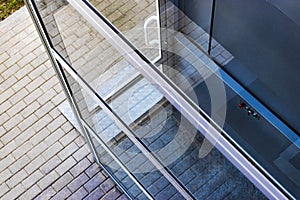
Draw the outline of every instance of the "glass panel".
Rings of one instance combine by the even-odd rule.
[[[91,129],[90,134],[93,142],[98,154],[101,163],[105,165],[108,170],[120,181],[133,197],[135,199],[146,199],[146,197],[124,170],[104,148],[100,145],[99,141],[101,141],[107,145],[112,152],[126,168],[142,185],[156,199],[168,199],[170,198],[179,199],[183,198],[171,184],[139,149],[116,124],[105,112],[98,107],[98,108],[90,112],[90,103],[97,104],[97,102],[80,86],[66,71],[64,71],[69,83],[76,101],[83,121],[85,121]]]
[[[156,62],[161,56],[160,44],[161,46],[160,37],[160,29],[158,7],[158,0],[143,0],[145,1],[135,0],[90,0],[89,2],[104,16],[140,51],[151,61]]]
[[[258,120],[254,120],[241,115],[246,114],[245,107],[238,109],[232,109],[226,120],[231,125],[226,128],[240,144],[248,143],[242,146],[286,188],[298,199],[300,196],[300,168],[298,163],[300,163],[300,147],[299,142],[300,122],[300,106],[299,108],[300,95],[299,90],[294,90],[295,86],[300,85],[299,74],[300,33],[299,24],[300,20],[297,9],[300,5],[298,1],[279,1],[275,0],[267,1],[240,1],[228,0],[226,1],[216,0],[216,10],[213,36],[217,40],[233,55],[233,59],[223,65],[225,70],[251,92],[257,98],[267,106],[277,116],[287,124],[296,134],[292,135],[287,131],[280,132],[276,129],[264,119]],[[233,108],[242,100],[237,97],[234,97],[229,102],[228,106]],[[254,102],[248,102],[246,105],[252,104]],[[238,134],[241,139],[236,139]],[[289,137],[290,141],[285,138],[285,136]],[[213,55],[218,51],[212,51]]]
[[[202,134],[198,133],[192,125],[171,105],[165,100],[162,101],[133,123],[130,124],[136,138],[139,138],[143,145],[150,149],[151,151],[178,180],[193,194],[196,199],[222,199],[226,197],[234,199],[238,197],[245,198],[251,196],[255,199],[266,199],[220,152],[215,149],[210,149],[208,153],[203,147],[204,141]],[[135,198],[141,197],[141,191],[136,188],[132,181],[100,145],[98,141],[100,139],[105,142],[108,146],[122,162],[154,197],[156,199],[181,199],[183,198],[167,180],[144,155],[137,147],[137,143],[133,143],[103,110],[99,109],[93,112],[88,112],[88,103],[94,100],[86,93],[83,98],[83,90],[68,74],[67,76],[69,81],[83,118],[92,128],[96,135],[92,135],[93,141],[96,147],[100,160],[124,185]]]
[[[298,106],[300,101],[300,94],[299,90],[292,89],[300,84],[299,73],[300,75],[300,61],[299,57],[300,49],[300,19],[297,8],[300,7],[300,1],[280,1],[276,0],[264,1],[242,1],[226,0],[228,1],[217,0],[214,31],[213,36],[235,57],[228,63],[224,64],[224,68],[233,76],[246,87],[278,116],[291,126],[297,133],[300,133],[300,107]]]
[[[295,196],[299,196],[299,180],[300,170],[299,166],[295,163],[299,161],[299,136],[286,132],[282,132],[273,125],[269,120],[262,117],[258,111],[251,107],[251,103],[240,97],[240,95],[246,93],[240,88],[235,92],[230,84],[233,82],[231,77],[219,70],[217,65],[199,48],[186,38],[177,36],[178,40],[175,46],[176,54],[171,57],[174,62],[169,62],[169,65],[164,65],[163,67],[168,77],[192,99],[202,109],[236,142],[253,158],[278,181]]]
[[[231,164],[224,158],[205,140],[196,131],[180,113],[180,112],[169,103],[158,90],[158,86],[146,79],[112,46],[96,31],[69,5],[61,1],[56,1],[61,3],[45,5],[39,3],[43,14],[43,18],[56,50],[65,56],[71,65],[111,107],[116,114],[133,130],[136,137],[140,139],[140,144],[151,150],[157,159],[184,184],[193,195],[200,198],[209,197],[216,190],[215,186],[226,187],[230,185],[229,195],[258,195],[257,198],[263,198],[251,184],[232,167],[225,167]],[[161,61],[165,74],[224,129],[241,146],[278,180],[290,190],[297,191],[299,179],[295,176],[299,171],[298,161],[299,155],[298,149],[267,121],[254,110],[229,87],[223,81],[227,77],[223,74],[219,74],[218,66],[213,63],[199,45],[185,35],[178,32],[171,37],[173,42],[168,43],[168,56]],[[114,121],[105,114],[95,99],[81,87],[75,86],[71,85],[83,118],[96,134],[113,149],[118,153],[119,145],[130,146],[139,145],[129,140],[123,130],[116,126]],[[189,182],[193,180],[198,181],[204,179],[201,185],[194,188]],[[221,175],[221,184],[215,184],[209,180],[215,180],[216,175]],[[203,167],[199,166],[203,162],[207,164],[207,170],[198,177]],[[182,166],[186,166],[186,174],[182,175]],[[203,192],[207,187],[209,192]],[[211,158],[216,159],[216,164]],[[244,184],[239,184],[241,179]],[[189,152],[188,148],[194,148]],[[293,150],[291,156],[289,150]],[[197,152],[196,156],[192,152]],[[283,170],[287,168],[291,170]]]
[[[208,48],[210,28],[211,18],[212,4],[212,0],[183,1],[177,0],[166,0],[168,9],[167,16],[168,19],[167,24],[168,29],[175,30],[181,33],[203,48],[203,50],[207,52]],[[216,41],[213,41],[214,48],[217,44]]]
[[[262,194],[215,149],[206,149],[207,142],[178,110],[169,103],[159,91],[157,86],[146,79],[139,73],[100,35],[95,32],[91,40],[100,40],[96,49],[103,49],[98,53],[99,58],[105,57],[109,66],[105,67],[105,59],[100,62],[95,62],[84,57],[91,55],[89,51],[85,52],[80,58],[85,59],[84,65],[79,62],[71,61],[75,69],[110,106],[115,113],[132,129],[136,141],[131,140],[127,134],[104,112],[92,95],[80,86],[71,85],[76,100],[83,119],[91,128],[95,132],[97,137],[106,143],[109,147],[113,151],[155,198],[162,199],[170,198],[181,199],[183,198],[151,161],[148,157],[141,152],[141,146],[151,151],[155,159],[162,163],[166,170],[174,176],[179,181],[198,199],[219,197],[220,199],[228,195],[234,197],[238,194],[253,195],[260,199],[264,198]],[[115,91],[126,79],[122,80],[122,70],[127,70],[131,73],[137,73],[136,78],[118,90],[110,97],[106,91]],[[78,16],[74,18],[79,21],[81,29],[89,28],[92,32],[92,27],[88,26],[84,19],[79,16],[73,9],[70,14]],[[66,24],[64,32],[70,32],[69,35],[62,34],[63,41],[67,41],[72,33]],[[90,40],[84,40],[79,49],[85,49]],[[220,195],[218,191],[219,187],[226,188]],[[74,58],[71,52],[69,56],[70,60]],[[66,49],[74,43],[69,42]],[[110,161],[103,160],[108,165]],[[236,184],[242,181],[243,185]]]

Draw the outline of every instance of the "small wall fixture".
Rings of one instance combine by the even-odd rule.
[[[240,102],[238,105],[238,106],[241,110],[245,110],[249,116],[251,116],[259,120],[260,119],[260,115],[252,108],[244,102]]]

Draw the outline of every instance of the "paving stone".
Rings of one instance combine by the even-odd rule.
[[[38,121],[38,119],[36,115],[34,114],[31,115],[26,118],[21,122],[18,124],[18,126],[20,129],[22,131],[26,130],[28,128],[37,121]]]
[[[54,89],[50,88],[50,89],[46,91],[43,95],[40,96],[37,100],[41,105],[45,104],[48,100],[49,102],[54,96],[55,98],[56,93]]]
[[[88,195],[88,193],[85,189],[85,188],[82,187],[79,189],[68,198],[69,200],[73,200],[82,199],[87,195]]]
[[[40,200],[52,199],[50,198],[52,197],[56,194],[55,190],[51,187],[49,187],[44,190],[42,190],[42,193],[38,195],[35,199]]]
[[[89,154],[90,152],[87,145],[85,145],[83,146],[73,154],[73,157],[78,161],[79,161]]]
[[[1,53],[0,56],[0,63],[2,63],[7,60],[10,56],[5,52],[3,53]]]
[[[9,88],[2,92],[2,89],[0,85],[2,100],[2,101],[0,105],[1,111],[4,112],[11,107],[12,104],[8,101],[5,100],[9,99],[12,95],[16,94],[15,93],[12,88]]]
[[[7,122],[10,118],[8,114],[4,113],[0,115],[0,121],[3,123]],[[4,129],[3,126],[2,128]],[[1,135],[2,137],[2,134]]]
[[[21,115],[25,118],[32,114],[33,113],[37,114],[36,113],[35,111],[39,109],[40,109],[40,104],[35,101],[33,102],[29,105],[27,104],[26,108],[25,109],[21,111]],[[37,117],[39,117],[38,114]]]
[[[60,109],[54,108],[56,109],[52,109],[49,113],[50,116],[54,119],[59,118],[57,117],[61,117],[65,119],[62,119],[61,125],[64,121],[66,121],[65,117],[60,115],[63,114],[58,110]]]
[[[34,112],[37,117],[42,118],[45,114],[50,112],[51,110],[55,108],[52,102],[50,102],[50,101],[40,107],[39,105],[40,105],[39,103],[35,101],[34,104],[35,102],[36,106],[39,106],[37,110]]]
[[[3,127],[8,131],[14,127],[15,127],[15,125],[20,123],[23,119],[23,117],[19,115],[16,115],[14,116],[8,120],[8,121],[3,124]]]
[[[0,153],[1,159],[2,159],[8,155],[15,149],[17,148],[17,143],[13,140],[11,141],[2,148],[0,149]]]
[[[104,193],[100,188],[96,188],[93,192],[91,192],[88,196],[83,199],[88,200],[90,200],[99,199],[105,195],[105,191]]]
[[[26,179],[22,181],[22,185],[27,189],[33,185],[35,185],[37,181],[39,181],[43,176],[43,174],[38,170],[35,171],[26,177]]]
[[[61,114],[60,116],[47,125],[47,129],[48,128],[50,132],[53,132],[59,128],[62,122],[65,122],[66,120]]]
[[[6,169],[0,173],[0,183],[3,183],[13,175],[8,169]]]
[[[68,121],[66,121],[61,127],[62,130],[66,133],[67,133],[71,130],[74,129],[73,125]],[[77,137],[75,141],[75,143],[79,146],[83,146],[81,145],[85,144],[85,139],[84,141],[83,137]]]
[[[63,150],[63,147],[60,142],[56,142],[50,146],[47,150],[42,153],[43,157],[48,160],[49,159],[53,156],[57,154],[62,148]]]
[[[20,59],[17,63],[19,66],[27,66],[31,61],[35,59],[35,55],[32,53],[30,53],[28,54],[24,57]]]
[[[58,200],[65,199],[72,194],[70,190],[66,187],[64,188],[54,195],[51,199],[54,200]]]
[[[91,164],[91,163],[85,156],[85,158],[78,162],[75,166],[70,169],[71,174],[75,177],[76,177],[87,169]]]
[[[89,177],[84,173],[82,173],[72,181],[68,186],[69,189],[73,192],[74,192],[83,185],[89,180]]]
[[[59,176],[56,171],[51,171],[50,173],[45,176],[39,181],[37,183],[39,187],[43,190],[46,188],[59,178]]]
[[[30,92],[30,95],[29,93],[26,97],[25,95],[24,101],[28,104],[31,104],[33,102],[43,94],[42,90],[39,88],[35,89],[35,90]]]
[[[31,143],[32,142],[27,141],[24,143],[15,150],[12,153],[13,156],[17,159],[18,159],[25,154],[26,154],[26,152],[30,150],[33,146]]]
[[[52,184],[52,187],[57,191],[59,191],[64,187],[71,181],[73,180],[73,176],[68,172],[67,173],[60,177],[56,182]]]
[[[116,188],[114,188],[108,192],[102,199],[105,200],[117,199],[121,194]]]
[[[28,76],[24,76],[27,74],[25,72],[25,74],[22,79],[17,82],[17,83],[12,86],[13,90],[16,92],[20,90],[22,88],[23,88],[31,81],[29,77]]]
[[[32,126],[33,128],[36,132],[40,132],[42,130],[50,132],[46,127],[48,123],[52,121],[52,118],[47,114],[45,114],[42,118],[38,118],[40,119]]]
[[[18,185],[12,189],[3,196],[1,197],[4,199],[15,199],[21,194],[25,191],[25,188],[20,184]]]
[[[42,75],[47,69],[48,68],[44,65],[39,65],[39,66],[33,69],[28,75],[28,77],[32,80],[36,79],[37,77]]]
[[[59,175],[61,175],[68,171],[71,168],[76,164],[76,160],[72,157],[70,157],[62,163],[55,169]]]
[[[62,160],[64,160],[72,154],[78,150],[78,146],[73,142],[71,143],[67,146],[65,146],[65,148],[61,151],[58,153],[59,158]]]
[[[42,154],[48,147],[49,146],[45,143],[44,142],[40,142],[40,143],[34,146],[31,150],[26,153],[28,157],[32,160],[40,154]]]
[[[93,177],[97,172],[98,174],[99,169],[99,165],[98,165],[95,163],[92,164],[92,165],[85,170],[85,172],[90,178]]]
[[[46,162],[46,160],[41,156],[39,156],[37,157],[28,164],[25,168],[25,170],[26,170],[28,174],[30,174],[36,170]]]
[[[21,100],[29,94],[29,92],[24,88],[23,88],[16,93],[9,99],[12,104],[16,104],[17,102]]]
[[[4,183],[3,182],[0,186],[0,197],[8,191],[9,191],[9,187]]]
[[[99,187],[99,184],[105,181],[106,177],[101,173],[97,173],[96,175],[85,184],[84,183],[84,187],[88,190],[86,191],[90,192],[96,188],[98,185]]]
[[[8,181],[7,179],[6,184],[10,187],[8,188],[12,188],[18,184],[22,182],[22,181],[27,175],[26,171],[24,170],[20,170],[20,171],[14,174],[14,176],[12,176]]]
[[[1,109],[0,134],[0,199],[48,199],[52,197],[56,199],[61,199],[72,195],[71,199],[80,199],[89,195],[82,185],[86,184],[90,191],[89,198],[102,196],[101,189],[98,184],[100,179],[96,180],[94,184],[89,180],[93,177],[101,176],[104,180],[109,180],[107,176],[102,174],[100,169],[93,159],[83,138],[55,107],[65,100],[65,95],[45,52],[34,26],[24,6],[0,24],[1,39],[0,44],[0,63],[4,64],[0,67],[1,96],[0,111]],[[103,188],[112,188],[113,182],[105,181]],[[65,185],[69,185],[73,183],[73,195]],[[74,48],[74,52],[81,56],[79,51]],[[97,43],[93,41],[90,45],[94,47]],[[86,34],[82,28],[82,38]],[[121,193],[116,189],[116,193]]]
[[[35,135],[35,132],[32,127],[30,127],[24,131],[20,131],[20,134],[13,140],[18,144],[16,145],[21,145],[26,141],[31,138]],[[31,144],[35,145],[34,143]]]
[[[13,85],[16,81],[17,83],[17,79],[13,76],[11,75],[14,75],[15,72],[19,70],[19,66],[18,65],[14,65],[12,66],[5,71],[1,73],[2,77],[6,79],[6,80],[10,77],[9,81],[10,79],[10,81],[14,81]],[[2,89],[8,89],[4,87],[6,85],[1,86],[4,88]],[[8,84],[8,81],[7,83],[5,82],[1,84]]]
[[[48,136],[50,135],[50,131],[46,128],[40,127],[44,129],[42,129],[37,132],[32,132],[35,133],[30,139],[30,142],[34,145],[36,145],[42,141]],[[48,145],[47,142],[46,144]]]
[[[30,80],[27,76],[27,79],[24,79],[28,73],[30,73],[33,69],[33,67],[29,65],[26,65],[28,66],[22,68],[16,72],[14,74],[15,77],[19,80],[18,83],[15,84],[20,84],[24,86],[29,83]],[[20,66],[25,66],[23,65],[22,65]],[[16,89],[15,91],[17,91]]]
[[[54,143],[64,136],[65,135],[63,131],[59,128],[58,129],[53,132],[52,132],[47,129],[47,130],[49,133],[50,134],[46,135],[46,139],[44,141],[48,146],[52,145]]]
[[[102,183],[101,183],[99,187],[103,190],[101,191],[105,191],[103,192],[105,193],[112,189],[115,185],[115,184],[111,179],[107,179]]]
[[[60,164],[61,164],[62,160],[60,159],[58,158],[60,157],[55,156],[50,159],[48,160],[47,161],[44,165],[40,167],[40,169],[43,174],[47,174],[51,172],[53,170]]]
[[[19,197],[18,199],[23,200],[25,200],[32,199],[42,191],[37,185],[34,185],[30,188]]]
[[[27,106],[24,102],[25,101],[19,101],[18,103],[14,105],[8,110],[7,109],[7,114],[12,117],[14,116],[22,110]]]
[[[13,156],[11,155],[9,155],[3,159],[0,160],[0,170],[1,172],[5,169],[9,167],[15,160]]]

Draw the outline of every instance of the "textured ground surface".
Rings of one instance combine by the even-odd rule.
[[[126,198],[117,188],[114,184],[93,160],[83,138],[79,134],[57,109],[57,105],[66,99],[52,68],[25,7],[24,7],[0,23],[0,199],[30,199],[34,198],[43,199],[55,198],[60,199],[68,197],[72,199],[109,199]]]

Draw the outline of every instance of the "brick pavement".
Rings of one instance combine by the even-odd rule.
[[[94,161],[83,138],[57,109],[58,105],[65,100],[65,96],[53,70],[25,7],[24,7],[0,23],[0,199],[50,199],[60,199],[68,197],[70,199],[117,199],[126,199],[125,195],[118,190],[115,185]]]

